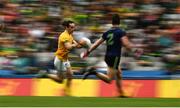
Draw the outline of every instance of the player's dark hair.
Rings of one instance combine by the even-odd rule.
[[[63,21],[62,25],[65,27],[69,27],[70,24],[75,22],[68,20],[65,21]]]
[[[112,17],[112,24],[115,25],[119,25],[120,23],[120,18],[118,14],[113,14]]]

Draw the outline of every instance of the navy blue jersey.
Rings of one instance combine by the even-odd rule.
[[[122,45],[121,38],[126,35],[125,31],[124,31],[119,28],[113,28],[109,30],[104,33],[103,34],[102,38],[106,41],[107,48],[106,51],[106,55],[109,56],[119,56],[121,55],[121,51]]]

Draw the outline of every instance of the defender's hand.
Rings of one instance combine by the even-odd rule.
[[[80,58],[84,59],[85,58],[91,53],[87,50],[86,51],[81,53],[80,56]]]
[[[140,56],[144,53],[143,49],[136,49],[132,52],[134,52],[134,56],[137,58],[142,57]]]

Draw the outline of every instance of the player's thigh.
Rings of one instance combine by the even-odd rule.
[[[58,71],[58,77],[62,79],[64,79],[64,77],[69,78],[67,79],[71,79],[73,74],[72,71],[71,66],[69,60],[65,61],[62,61],[57,58],[55,59],[55,63],[54,63],[56,67],[56,68]]]
[[[105,61],[108,67],[108,71],[107,75],[111,78],[113,78],[118,71],[119,64],[120,60],[120,57],[116,56],[105,56]]]
[[[65,68],[65,74],[67,78],[71,78],[73,74],[71,66],[69,60],[68,60],[64,62],[63,61],[63,65]]]
[[[66,71],[66,69],[64,65],[63,61],[62,61],[59,59],[58,59],[57,55],[54,60],[54,65],[56,69],[58,72],[62,72]]]
[[[117,69],[117,71],[119,66],[120,60],[120,56],[105,56],[105,59],[104,59],[108,67],[115,69]]]
[[[57,71],[57,75],[59,78],[59,79],[63,80],[65,76],[64,75],[65,67],[64,69],[63,62],[62,61],[57,58],[59,57],[55,57],[54,61],[54,65]]]

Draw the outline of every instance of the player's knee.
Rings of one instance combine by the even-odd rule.
[[[113,83],[112,82],[112,79],[109,78],[106,82],[109,84]]]
[[[57,83],[63,83],[63,79],[59,79],[55,81],[59,82]]]
[[[64,78],[60,77],[59,77],[56,79],[54,80],[59,83],[63,83]]]
[[[71,73],[67,73],[66,76],[67,79],[72,79],[72,74]]]

